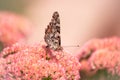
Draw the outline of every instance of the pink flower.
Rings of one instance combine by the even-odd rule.
[[[93,39],[89,41],[80,49],[79,53],[77,53],[78,58],[81,59],[79,58],[84,58],[91,55],[93,53],[98,50],[103,49],[116,50],[120,50],[120,38],[116,37],[111,37],[111,38],[97,39]]]
[[[107,72],[113,72],[111,73],[120,75],[120,60],[119,62],[120,54],[120,38],[116,37],[111,37],[113,38],[96,39],[91,40],[82,47],[80,51],[77,55],[80,60],[81,64],[81,70],[85,70],[86,72],[91,74],[94,73],[95,75],[95,72],[101,69],[105,69],[109,71]]]
[[[109,71],[107,72],[112,72],[112,74],[116,74],[120,75],[120,59],[119,61],[120,57],[120,51],[111,51],[104,49],[106,50],[99,50],[94,53],[89,60],[91,67],[91,68],[94,67],[94,69],[106,69]]]
[[[0,40],[1,46],[5,46],[4,47],[12,45],[12,44],[25,39],[25,37],[26,39],[29,33],[30,35],[30,27],[32,26],[30,22],[25,18],[24,17],[13,13],[7,12],[0,12]]]
[[[5,59],[5,66],[3,66],[7,69],[4,69],[4,76],[1,72],[0,76],[3,76],[2,79],[10,79],[8,80],[17,79],[23,79],[32,80],[45,79],[49,79],[47,78],[54,80],[73,80],[71,79],[78,80],[80,78],[79,71],[81,66],[78,60],[75,56],[71,55],[68,53],[64,51],[53,51],[49,49],[46,48],[45,45],[41,44],[36,44],[32,46],[22,45],[18,43],[17,43],[12,46],[13,47],[8,47],[3,50],[0,55],[1,57],[1,58]]]

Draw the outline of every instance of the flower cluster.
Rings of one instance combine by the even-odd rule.
[[[31,31],[29,31],[31,26],[32,26],[30,22],[25,18],[19,15],[7,12],[0,12],[0,48],[12,45],[12,44],[25,39],[28,35],[30,32]]]
[[[113,72],[111,73],[120,75],[120,60],[119,62],[120,54],[120,38],[114,37],[110,38],[100,39],[95,39],[91,40],[87,43],[81,48],[80,53],[77,54],[79,55],[77,55],[80,60],[81,64],[82,65],[81,70],[85,70],[91,73],[93,71],[94,73],[99,70],[104,69],[108,70],[108,72]]]
[[[2,71],[0,73],[0,79],[12,80],[15,79],[20,80],[18,79],[33,80],[39,80],[37,79],[44,80],[78,80],[80,78],[79,71],[79,70],[81,66],[78,60],[75,56],[71,55],[68,53],[64,51],[53,51],[49,49],[46,48],[45,45],[41,44],[36,44],[32,46],[25,46],[18,43],[17,43],[13,45],[13,46],[5,48],[1,53],[0,55],[0,59],[2,59],[5,61],[0,62],[0,69],[2,69]]]
[[[90,55],[96,51],[102,49],[107,49],[111,51],[112,50],[120,50],[120,38],[116,37],[111,37],[111,38],[97,39],[93,39],[89,41],[83,46],[82,47],[79,52],[78,55],[79,59],[84,58]]]
[[[89,60],[91,68],[98,69],[107,69],[108,71],[109,72],[113,74],[116,74],[120,76],[120,59],[119,61],[120,57],[120,51],[114,51],[104,50],[101,50],[97,51],[93,54]]]

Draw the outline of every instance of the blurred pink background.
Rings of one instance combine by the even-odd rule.
[[[33,3],[32,3],[26,7],[26,13],[31,19],[34,23],[36,25],[34,29],[34,33],[31,35],[31,39],[28,41],[31,43],[35,42],[39,42],[44,39],[43,38],[45,29],[50,21],[51,19],[51,17],[54,11],[58,11],[60,15],[61,25],[61,30],[62,46],[67,46],[82,45],[87,41],[92,38],[105,37],[111,36],[115,36],[120,35],[120,1],[118,0],[37,0]],[[79,48],[75,47],[63,47],[69,51],[74,52],[80,51],[79,50]]]
[[[61,32],[62,46],[74,46],[78,45],[82,46],[84,43],[93,38],[104,37],[115,36],[119,36],[120,34],[120,0],[33,0],[23,0],[19,1],[15,0],[1,0],[0,3],[0,10],[14,11],[21,14],[21,13],[29,18],[33,23],[35,25],[33,29],[33,34],[32,32],[30,39],[27,41],[30,43],[35,43],[39,42],[44,39],[43,38],[45,30],[45,29],[50,21],[53,13],[54,11],[58,11],[60,15],[61,25]],[[80,47],[63,47],[67,50],[73,53],[73,52],[78,52]]]

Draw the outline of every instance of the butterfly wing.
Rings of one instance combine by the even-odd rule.
[[[60,50],[61,48],[61,43],[60,30],[60,24],[59,13],[58,12],[54,12],[52,17],[51,21],[45,30],[45,34],[44,39],[47,44],[47,48],[48,47],[54,50]]]

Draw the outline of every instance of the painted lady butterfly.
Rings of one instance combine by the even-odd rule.
[[[58,12],[54,12],[52,17],[51,21],[45,30],[45,34],[44,39],[47,44],[47,48],[48,48],[52,49],[56,51],[57,50],[61,50],[62,49],[61,44],[60,30],[60,24],[59,13]]]

